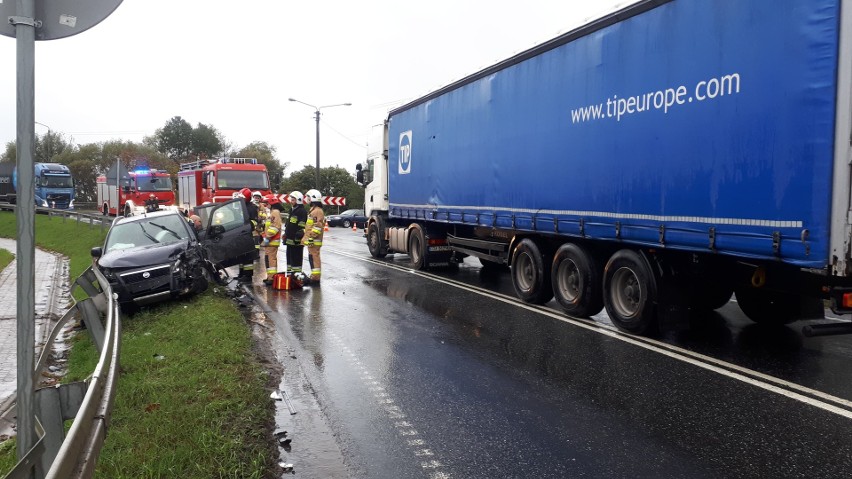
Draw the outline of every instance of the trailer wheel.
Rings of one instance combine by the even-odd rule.
[[[382,246],[383,238],[382,232],[380,230],[378,221],[369,224],[367,231],[367,238],[368,248],[371,254],[375,258],[380,259],[385,257],[387,253],[386,249]]]
[[[603,296],[600,270],[588,253],[578,245],[569,243],[561,246],[555,254],[551,270],[554,296],[567,314],[574,316],[587,317],[599,313],[603,308]]]
[[[690,306],[695,309],[701,311],[713,311],[727,304],[730,300],[733,293],[733,288],[727,285],[704,282],[696,285]]]
[[[528,238],[522,240],[514,250],[512,258],[511,273],[513,285],[517,296],[524,301],[533,304],[546,304],[553,296],[553,291],[551,285],[550,258],[545,258],[543,253],[535,242]]]
[[[615,253],[609,260],[605,268],[603,284],[604,304],[607,312],[614,325],[624,331],[635,334],[644,335],[653,334],[657,328],[657,323],[655,302],[656,296],[656,285],[653,275],[642,256],[635,251],[623,249]]]
[[[412,269],[419,270],[426,269],[427,261],[427,243],[422,228],[416,226],[410,229],[408,244],[408,252]]]
[[[792,294],[787,294],[750,287],[736,288],[735,294],[737,302],[741,310],[754,322],[763,325],[781,325],[791,323],[798,320],[799,306],[799,296]]]

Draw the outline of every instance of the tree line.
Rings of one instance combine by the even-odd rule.
[[[222,134],[213,126],[199,123],[194,127],[180,116],[174,116],[150,136],[144,137],[141,143],[119,140],[77,145],[67,140],[61,132],[48,131],[45,135],[35,135],[34,162],[57,163],[67,165],[73,176],[75,185],[76,203],[95,203],[97,199],[96,178],[104,173],[118,161],[129,169],[141,167],[167,171],[175,178],[182,162],[223,157],[236,157],[255,158],[266,166],[273,191],[283,193],[297,190],[302,192],[315,187],[316,167],[308,166],[287,176],[287,170],[291,163],[279,161],[275,147],[263,141],[256,141],[240,148],[227,142]],[[320,168],[320,190],[324,195],[346,197],[349,207],[362,207],[364,198],[364,191],[354,180],[352,173],[338,167]],[[0,158],[0,162],[16,162],[16,142],[10,140]]]

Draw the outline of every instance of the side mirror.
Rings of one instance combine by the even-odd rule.
[[[102,247],[93,247],[91,250],[91,256],[95,258],[100,258],[102,255]]]
[[[216,238],[221,236],[224,235],[225,231],[225,227],[222,225],[212,225],[209,230],[208,235],[211,238]]]

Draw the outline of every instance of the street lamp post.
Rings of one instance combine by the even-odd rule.
[[[50,162],[50,157],[51,135],[51,127],[47,125],[37,121],[34,121],[34,123],[45,127],[48,129],[47,138],[46,152],[47,154],[47,162]]]
[[[351,106],[351,103],[345,103],[320,106],[318,107],[301,101],[294,98],[288,98],[289,101],[303,104],[310,107],[315,110],[316,134],[316,177],[315,181],[316,185],[316,189],[320,190],[320,110],[324,108],[329,108],[339,106]]]

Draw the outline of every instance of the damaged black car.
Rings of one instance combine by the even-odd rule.
[[[109,281],[123,311],[130,312],[145,304],[202,292],[207,288],[210,280],[223,281],[223,269],[253,258],[256,252],[252,234],[252,227],[245,204],[242,199],[206,205],[195,208],[202,220],[200,229],[176,210],[160,211],[127,217],[119,217],[112,223],[103,247],[92,248],[92,255],[101,271]]]

